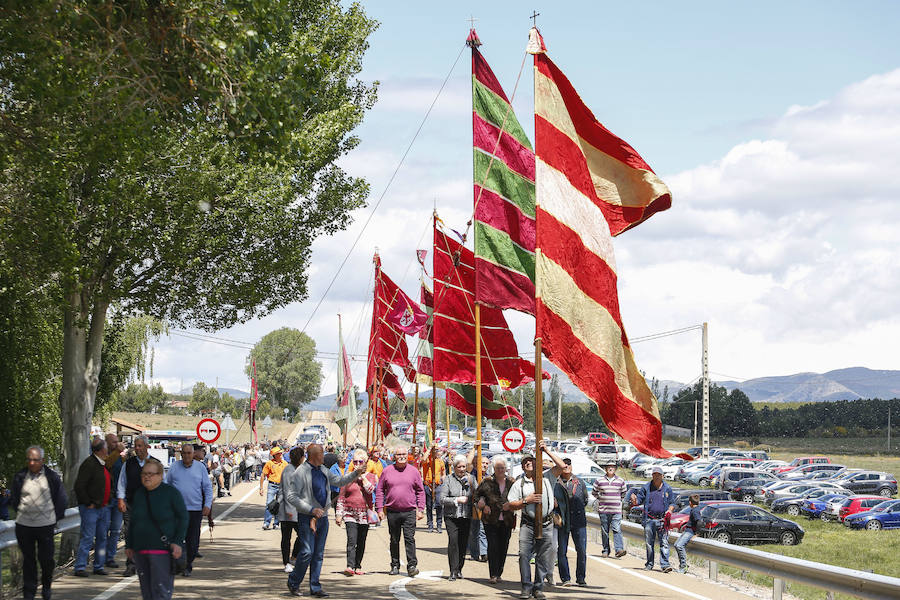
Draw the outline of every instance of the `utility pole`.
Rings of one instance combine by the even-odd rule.
[[[562,394],[560,391],[557,395],[557,439],[561,441],[561,426],[562,404]]]
[[[705,459],[709,457],[710,438],[709,431],[710,426],[709,419],[709,380],[708,357],[708,323],[704,321],[702,332],[702,384],[703,406],[703,419],[702,454]]]

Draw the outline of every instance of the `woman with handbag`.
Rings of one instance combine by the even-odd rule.
[[[140,583],[142,600],[170,600],[173,595],[175,562],[181,556],[188,523],[188,515],[182,495],[176,488],[163,482],[163,465],[155,459],[148,459],[141,472],[142,487],[136,491],[131,508],[131,519],[126,538],[126,555],[135,564]]]
[[[476,506],[482,511],[482,521],[487,539],[489,572],[490,578],[489,583],[496,584],[500,582],[506,561],[511,533],[516,525],[516,512],[511,510],[504,510],[510,489],[514,483],[513,479],[507,476],[508,466],[507,461],[501,456],[495,456],[493,460],[493,474],[489,477],[484,478],[475,493]]]
[[[348,576],[366,574],[361,568],[361,563],[365,550],[367,536],[370,524],[378,523],[378,517],[373,505],[377,477],[373,472],[368,472],[357,480],[341,488],[337,499],[335,516],[336,526],[344,524],[347,532],[347,543],[346,550],[347,566],[343,573]],[[368,456],[365,450],[357,449],[352,456],[352,464],[347,466],[349,471],[367,463]]]
[[[464,564],[471,524],[473,501],[476,484],[475,479],[467,470],[467,460],[465,455],[458,455],[454,458],[452,474],[444,479],[438,495],[441,499],[445,524],[448,537],[448,557],[450,569],[449,582],[462,577],[461,571]]]
[[[281,528],[281,550],[285,573],[290,573],[292,570],[300,551],[300,538],[297,530],[298,522],[296,508],[284,500],[291,491],[291,476],[302,463],[304,455],[304,449],[298,446],[291,449],[289,454],[290,462],[282,472],[281,486],[273,502],[279,503],[276,511]],[[291,550],[291,539],[293,533],[295,536],[293,550]]]

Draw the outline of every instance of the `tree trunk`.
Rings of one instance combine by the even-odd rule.
[[[63,478],[70,500],[74,501],[73,487],[79,466],[90,453],[90,433],[95,399],[101,366],[101,350],[108,302],[94,302],[92,308],[85,294],[71,293],[64,313],[63,334],[63,369],[60,399],[63,444],[62,461]]]

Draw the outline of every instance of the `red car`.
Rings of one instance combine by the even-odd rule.
[[[607,434],[600,432],[592,432],[587,434],[587,439],[588,443],[595,444],[614,444],[614,438]]]
[[[787,465],[774,469],[772,472],[777,475],[787,472],[799,467],[811,464],[816,464],[831,463],[830,457],[822,456],[810,456],[808,457],[797,457]]]
[[[878,504],[885,501],[885,498],[881,496],[861,495],[847,497],[839,511],[839,518],[842,522],[847,516],[869,510]]]
[[[669,522],[669,530],[681,533],[686,525],[688,524],[691,507],[688,505],[679,511],[671,515]],[[707,501],[701,501],[699,504],[700,509],[706,506],[720,504],[727,504],[742,505],[743,503],[731,500],[711,500]]]

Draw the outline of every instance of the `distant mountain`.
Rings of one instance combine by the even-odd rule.
[[[737,388],[746,393],[752,402],[816,402],[875,398],[888,399],[900,397],[900,370],[872,370],[862,367],[855,367],[820,373],[801,373],[784,376],[774,376],[751,379],[742,382],[732,381],[714,381],[730,391]],[[546,361],[542,364],[545,370],[552,375],[558,375],[560,386],[567,402],[589,402],[587,398],[558,367]],[[334,406],[336,394],[321,396],[307,407],[316,410],[329,410]],[[670,398],[687,384],[670,380],[658,380],[660,392],[668,387]],[[421,398],[431,397],[431,388],[419,390]],[[544,392],[549,394],[549,383],[545,381]],[[443,398],[443,390],[437,389],[438,397]],[[361,393],[362,398],[367,398],[366,393]]]

